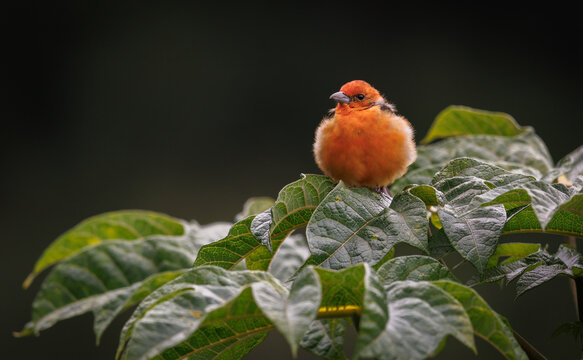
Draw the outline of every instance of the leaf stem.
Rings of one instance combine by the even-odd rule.
[[[574,279],[570,279],[571,292],[573,297],[576,315],[578,320],[582,322],[583,318],[581,311],[583,308],[583,284],[581,279],[578,277]],[[577,248],[575,236],[566,236],[566,244],[575,249]]]
[[[318,309],[317,317],[318,319],[333,318],[339,318],[350,317],[356,315],[360,315],[362,311],[362,307],[355,305],[345,305],[347,306],[331,307],[322,307]]]
[[[580,276],[575,278],[571,278],[569,282],[574,303],[576,316],[579,322],[583,322],[583,280]],[[566,243],[574,249],[577,249],[576,239],[575,236],[566,236]],[[581,344],[581,353],[583,359],[583,341]]]
[[[546,360],[548,359],[535,348],[530,343],[514,330],[512,330],[515,338],[528,357],[529,360]]]

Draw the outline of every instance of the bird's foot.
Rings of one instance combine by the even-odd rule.
[[[389,196],[392,198],[393,196],[388,187],[389,186],[376,186],[374,189],[377,193],[382,194],[384,194]]]

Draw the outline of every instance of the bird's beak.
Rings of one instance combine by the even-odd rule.
[[[340,91],[335,93],[330,96],[330,99],[334,100],[340,103],[343,103],[348,104],[350,101],[350,97],[347,96],[347,95]]]

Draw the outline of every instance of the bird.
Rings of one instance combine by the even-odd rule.
[[[315,161],[322,172],[336,182],[341,181],[350,187],[368,187],[380,193],[390,194],[388,186],[406,173],[409,166],[416,160],[417,154],[414,138],[414,129],[406,118],[397,114],[396,107],[385,99],[377,90],[364,80],[354,80],[343,85],[338,92],[333,93],[330,98],[338,104],[323,118],[316,131],[313,149]]]

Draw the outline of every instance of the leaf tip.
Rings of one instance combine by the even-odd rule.
[[[21,338],[33,335],[37,335],[39,334],[34,331],[34,325],[31,321],[25,325],[25,327],[20,331],[13,331],[12,333],[13,337],[17,338]]]
[[[27,290],[30,286],[34,280],[36,276],[36,274],[35,272],[31,272],[24,281],[22,285],[23,290]]]

